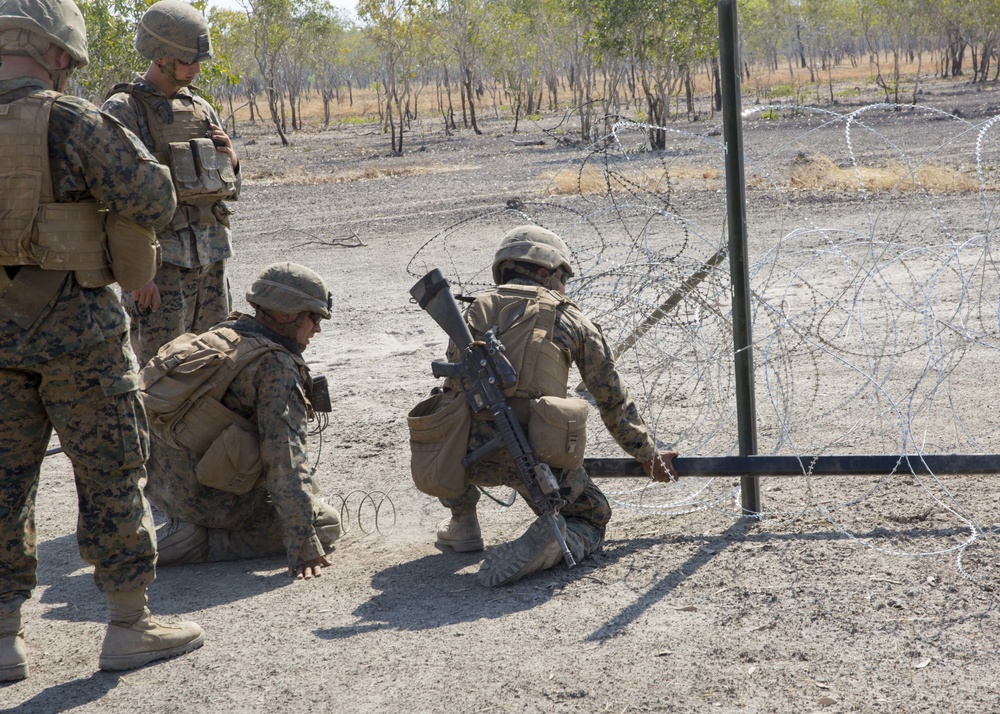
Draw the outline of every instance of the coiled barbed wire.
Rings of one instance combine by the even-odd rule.
[[[335,494],[326,497],[326,501],[338,508],[341,522],[341,528],[344,535],[350,534],[356,525],[363,537],[375,533],[384,536],[390,535],[394,531],[396,523],[396,508],[391,498],[392,488],[385,491],[380,490],[366,491],[358,489],[349,492],[345,495]]]
[[[743,115],[756,131],[746,142],[746,190],[758,220],[750,222],[750,270],[760,454],[899,453],[997,453],[1000,431],[977,386],[1000,360],[1000,271],[992,253],[998,163],[997,116],[978,124],[932,107],[877,103],[842,113],[816,107],[777,105],[755,107]],[[521,196],[497,209],[443,229],[416,252],[408,267],[412,276],[435,266],[464,291],[475,293],[491,284],[488,259],[475,265],[466,254],[472,236],[495,235],[528,220],[556,231],[566,239],[579,272],[567,292],[600,325],[659,445],[689,454],[736,453],[730,287],[726,249],[723,146],[716,126],[698,132],[622,120],[562,172],[545,177],[540,197]],[[981,522],[977,508],[938,476],[897,472],[845,482],[836,493],[818,485],[804,462],[802,496],[765,499],[764,518],[793,520],[816,515],[845,537],[889,555],[918,557],[955,554],[958,571],[979,583],[984,579],[965,568],[973,545],[984,545],[993,560],[998,526]],[[867,508],[902,483],[913,484],[965,537],[922,549],[868,537],[850,525],[851,512]],[[618,507],[667,515],[710,509],[738,519],[738,491],[729,479],[683,479],[675,485],[614,483],[606,492]],[[589,452],[614,454],[616,448],[593,413]],[[653,152],[648,145],[649,129],[663,130],[669,146]],[[815,153],[818,145],[829,146],[829,156]]]

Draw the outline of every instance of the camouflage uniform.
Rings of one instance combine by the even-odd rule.
[[[310,389],[309,374],[297,345],[257,322],[254,318],[236,313],[237,319],[218,326],[229,327],[244,335],[262,337],[281,346],[282,350],[270,351],[239,372],[222,399],[223,405],[258,426],[264,477],[249,493],[240,495],[201,485],[194,472],[201,455],[172,448],[153,434],[146,492],[151,502],[171,517],[209,529],[207,562],[287,554],[291,569],[333,551],[333,542],[340,534],[338,513],[318,498],[307,460],[307,423],[311,410],[306,396]]]
[[[635,404],[629,396],[615,368],[611,351],[604,339],[599,327],[592,322],[571,302],[565,301],[557,309],[552,341],[577,365],[585,384],[596,403],[604,423],[619,445],[639,461],[648,461],[657,452]],[[575,559],[579,561],[600,547],[611,515],[611,508],[604,494],[591,480],[583,467],[573,470],[555,471],[561,495],[568,503],[559,511],[565,517],[567,529],[566,539]],[[466,470],[469,487],[461,497],[439,499],[445,506],[464,512],[473,511],[480,497],[479,487],[507,486],[516,489],[530,506],[513,461],[502,448]],[[487,415],[483,418],[474,418],[471,426],[469,453],[491,441],[495,434],[491,418]],[[527,279],[513,279],[507,284],[540,287]],[[481,339],[482,335],[473,330],[473,338]]]
[[[0,537],[0,612],[12,612],[33,592],[37,560],[34,509],[41,465],[53,426],[74,469],[79,502],[78,541],[82,557],[95,567],[95,584],[105,593],[145,588],[154,578],[155,546],[151,516],[140,488],[148,446],[147,423],[137,392],[137,364],[126,337],[128,321],[112,288],[83,288],[69,272],[57,294],[30,328],[25,331],[0,312]],[[53,105],[49,121],[48,146],[56,202],[72,202],[94,198],[136,222],[157,227],[167,224],[176,206],[169,174],[132,134],[84,100],[63,95]],[[0,107],[46,87],[41,81],[27,78],[0,82]]]
[[[229,219],[232,212],[221,200],[213,206],[214,221],[209,223],[180,221],[183,225],[175,228],[176,220],[156,233],[161,246],[162,262],[155,277],[162,303],[156,311],[140,310],[129,291],[123,291],[122,301],[132,320],[132,343],[142,365],[154,356],[159,347],[185,332],[201,333],[226,319],[233,305],[225,269],[225,260],[233,255]],[[128,92],[116,92],[107,99],[102,109],[118,119],[139,137],[150,151],[154,151],[154,141],[146,112],[138,99]],[[130,89],[168,118],[171,114],[170,100],[158,89],[137,74]],[[210,114],[212,122],[221,127],[221,119],[205,100],[195,94],[189,88],[183,87],[177,91],[177,97],[185,97],[200,105]],[[242,174],[236,169],[237,189],[228,200],[238,200]]]

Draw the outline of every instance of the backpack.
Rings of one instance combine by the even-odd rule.
[[[162,346],[139,375],[139,383],[151,431],[171,447],[203,455],[222,432],[233,425],[253,434],[257,433],[257,425],[222,405],[221,400],[235,377],[253,361],[270,351],[286,351],[278,345],[263,338],[242,335],[227,326],[201,334],[187,333]]]

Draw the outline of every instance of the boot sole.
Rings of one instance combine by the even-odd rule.
[[[14,665],[3,668],[0,668],[0,682],[11,682],[26,679],[28,675],[28,663],[23,663],[25,664]]]
[[[467,552],[482,551],[484,548],[484,541],[482,538],[464,541],[451,541],[439,539],[434,543],[438,546],[450,548],[457,552]]]
[[[511,583],[541,569],[548,548],[557,543],[549,522],[537,519],[522,536],[515,540],[501,545],[490,551],[480,568],[477,580],[485,587],[497,587]]]
[[[139,653],[128,655],[102,655],[99,660],[100,669],[106,671],[121,671],[135,669],[155,661],[176,657],[190,652],[201,647],[204,642],[204,635],[200,634],[197,638],[186,643],[169,649],[160,651]]]

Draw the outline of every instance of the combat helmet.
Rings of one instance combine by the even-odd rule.
[[[81,12],[73,0],[0,0],[0,55],[28,55],[48,70],[57,89],[62,90],[74,70],[88,64],[89,60],[85,22]],[[73,63],[67,70],[55,69],[43,57],[53,43],[71,55]]]
[[[501,280],[501,265],[508,261],[525,262],[541,266],[553,270],[560,268],[569,276],[573,276],[570,252],[564,241],[552,231],[530,224],[516,227],[505,234],[495,255],[492,268],[493,278],[498,285]]]
[[[193,6],[180,0],[161,0],[151,6],[140,19],[136,33],[135,46],[140,55],[152,61],[164,58],[176,59],[188,64],[210,60],[213,53],[209,26],[204,16]]]
[[[247,302],[256,307],[292,315],[304,312],[316,313],[327,319],[331,318],[332,297],[323,279],[315,272],[300,264],[289,262],[273,263],[265,269],[252,284],[246,295]]]

